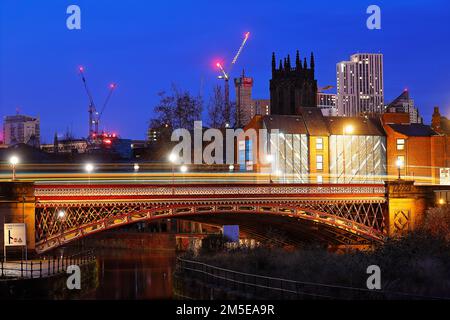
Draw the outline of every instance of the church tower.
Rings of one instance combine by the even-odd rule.
[[[295,66],[291,66],[291,60],[289,55],[279,62],[279,68],[276,67],[276,58],[274,52],[272,56],[272,78],[270,81],[270,98],[271,114],[288,115],[295,115],[299,113],[299,108],[310,107],[316,107],[317,83],[315,79],[315,64],[313,52],[311,54],[309,68],[308,67],[306,58],[302,61],[298,50],[297,50],[295,62]]]

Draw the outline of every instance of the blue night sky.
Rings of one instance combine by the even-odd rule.
[[[62,134],[72,126],[75,136],[87,136],[87,99],[77,72],[77,66],[84,65],[97,105],[101,105],[107,94],[107,84],[117,82],[118,86],[103,117],[102,128],[119,133],[122,137],[144,139],[153,107],[158,102],[157,92],[170,88],[172,82],[196,94],[202,89],[206,100],[217,81],[214,63],[219,58],[226,64],[231,60],[241,41],[245,31],[251,31],[250,38],[234,70],[235,77],[244,68],[249,76],[254,77],[254,98],[269,98],[269,83],[271,68],[271,54],[274,50],[279,58],[298,49],[303,57],[314,51],[316,58],[316,77],[320,86],[335,85],[335,64],[358,52],[380,52],[384,54],[385,98],[388,102],[408,88],[426,121],[430,120],[433,105],[440,105],[442,113],[448,115],[450,108],[450,3],[446,1],[313,1],[269,1],[261,0],[233,1],[165,1],[131,0],[126,1],[88,0],[55,1],[0,0],[0,117],[15,113],[17,107],[24,114],[40,116],[43,141],[51,142],[55,132]],[[75,3],[81,7],[82,30],[68,30],[66,26],[66,7]],[[366,7],[374,3],[381,7],[382,30],[368,30],[366,26]]]

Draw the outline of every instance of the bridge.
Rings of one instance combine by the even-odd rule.
[[[335,245],[362,244],[381,242],[389,235],[410,230],[417,224],[426,207],[434,201],[429,190],[420,189],[407,180],[382,184],[249,184],[242,183],[226,184],[179,184],[169,185],[119,182],[95,183],[50,183],[12,182],[0,184],[3,197],[0,204],[0,212],[8,222],[26,222],[29,247],[41,253],[95,233],[133,223],[168,218],[175,218],[219,225],[237,224],[243,232],[256,239],[262,239],[270,227],[283,232],[287,240],[294,244],[313,240]]]

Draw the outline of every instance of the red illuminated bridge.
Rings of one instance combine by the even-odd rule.
[[[227,184],[159,185],[137,184],[79,184],[75,185],[51,184],[33,184],[35,205],[34,225],[37,251],[42,252],[98,232],[141,221],[149,221],[166,218],[177,218],[199,222],[221,225],[237,224],[244,233],[256,239],[264,237],[269,227],[282,230],[288,242],[297,243],[314,240],[330,244],[359,244],[382,241],[387,234],[386,219],[388,212],[387,187],[383,184],[324,184],[320,185],[302,184]]]

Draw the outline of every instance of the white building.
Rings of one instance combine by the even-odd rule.
[[[318,92],[317,95],[317,107],[320,108],[323,116],[337,116],[337,108],[336,104],[337,96],[338,95],[329,93]]]
[[[13,145],[23,143],[31,145],[35,147],[40,147],[40,119],[24,115],[17,114],[13,116],[6,116],[4,119],[4,123],[3,127],[4,133],[4,143],[7,145]]]
[[[378,54],[363,53],[351,55],[350,61],[344,61],[340,62],[336,65],[337,83],[337,111],[340,116],[358,116],[362,114],[369,114],[382,113],[384,109],[383,63],[383,54]]]

